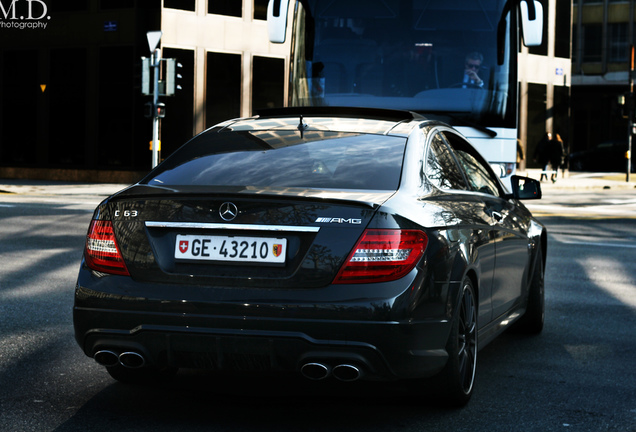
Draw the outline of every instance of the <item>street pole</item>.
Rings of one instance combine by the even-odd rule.
[[[153,51],[151,65],[154,69],[153,105],[153,127],[152,150],[152,167],[153,169],[158,165],[159,155],[158,143],[159,123],[158,109],[159,91],[159,76],[161,57],[160,51],[158,48]]]
[[[626,182],[630,182],[631,162],[631,155],[633,135],[636,127],[634,116],[634,68],[634,46],[633,43],[630,47],[630,59],[629,82],[629,118],[628,122],[629,126],[628,137],[628,147],[626,155],[627,164],[626,175]]]
[[[152,154],[152,170],[158,165],[159,157],[159,141],[158,137],[159,133],[159,114],[158,110],[159,90],[159,75],[161,59],[160,49],[158,48],[162,33],[161,31],[149,31],[147,34],[147,38],[151,54],[150,68],[154,68],[153,99],[152,111],[153,123]]]

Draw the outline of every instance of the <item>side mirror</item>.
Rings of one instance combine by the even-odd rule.
[[[528,47],[534,46],[538,46],[542,44],[543,28],[543,8],[540,2],[533,0],[523,0],[519,3],[519,7],[521,14],[521,21],[523,33],[523,37],[524,45]],[[529,8],[529,2],[533,2],[534,6],[534,17],[532,16],[532,4]]]
[[[540,182],[534,179],[514,175],[511,177],[512,197],[516,199],[524,200],[527,199],[539,199],[542,197],[541,186]]]
[[[275,43],[284,43],[286,39],[286,34],[288,15],[289,0],[269,0],[267,11],[267,19],[269,38],[270,42]]]

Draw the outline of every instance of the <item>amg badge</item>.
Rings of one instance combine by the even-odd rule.
[[[329,223],[350,224],[361,224],[362,220],[361,219],[349,218],[340,218],[322,217],[318,217],[315,221],[315,223]]]

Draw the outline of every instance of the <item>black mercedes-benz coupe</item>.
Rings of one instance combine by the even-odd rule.
[[[85,250],[75,291],[74,322],[76,339],[85,354],[105,366],[112,377],[125,383],[165,378],[181,368],[300,374],[311,380],[405,380],[415,388],[432,388],[453,405],[465,405],[473,392],[478,350],[509,327],[528,334],[542,331],[544,316],[544,272],[548,232],[518,200],[541,198],[540,184],[535,180],[513,176],[511,191],[506,190],[488,164],[463,136],[447,125],[408,112],[361,109],[292,108],[260,113],[257,117],[227,121],[194,137],[136,184],[106,199],[97,207],[88,231]]]

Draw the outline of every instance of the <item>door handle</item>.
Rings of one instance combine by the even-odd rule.
[[[503,217],[502,213],[495,211],[491,211],[490,213],[491,217],[495,219],[497,222],[501,222],[503,219]]]

